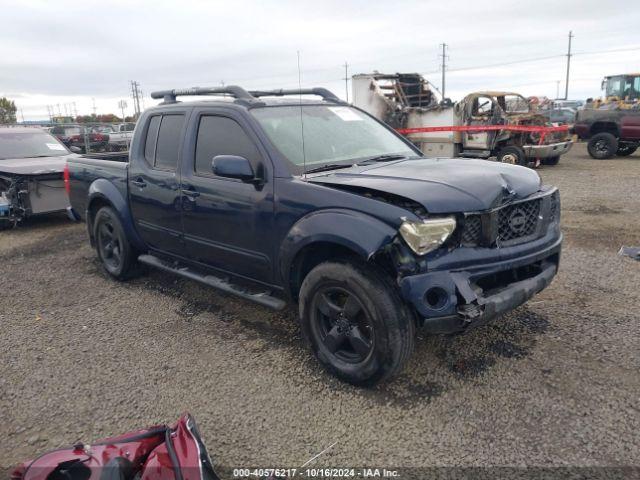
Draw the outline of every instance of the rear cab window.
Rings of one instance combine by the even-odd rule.
[[[152,167],[159,170],[176,171],[177,169],[180,148],[183,129],[185,118],[184,114],[162,114],[152,116],[149,121],[145,142],[144,157],[147,163]]]

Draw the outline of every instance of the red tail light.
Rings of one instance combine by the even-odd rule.
[[[67,163],[65,163],[63,174],[64,184],[67,195],[70,195],[70,180],[69,167]]]

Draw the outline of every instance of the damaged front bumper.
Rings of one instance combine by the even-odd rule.
[[[560,156],[566,154],[572,148],[573,142],[570,140],[567,141],[543,145],[525,145],[522,147],[527,158],[543,159]]]
[[[65,211],[69,204],[62,173],[52,173],[25,175],[13,175],[0,173],[0,228],[9,225],[14,225],[28,217],[36,215]]]
[[[452,333],[464,331],[484,324],[524,303],[551,283],[558,270],[563,235],[552,229],[547,235],[540,239],[513,247],[497,249],[461,248],[442,258],[429,272],[405,277],[400,281],[401,295],[411,303],[422,320],[423,329],[430,333]],[[472,266],[463,268],[464,263]]]

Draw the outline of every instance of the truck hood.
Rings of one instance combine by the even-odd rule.
[[[71,155],[44,157],[26,158],[8,159],[0,160],[0,173],[19,175],[36,175],[56,173],[62,173],[64,169],[67,159],[76,157],[75,153]]]
[[[362,166],[356,166],[331,173],[308,177],[310,182],[357,192],[378,191],[409,199],[422,205],[430,213],[448,213],[480,211],[493,208],[513,200],[524,198],[538,191],[542,185],[537,173],[528,168],[484,160],[464,159],[424,159],[420,158]]]

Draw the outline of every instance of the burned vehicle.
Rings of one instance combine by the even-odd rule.
[[[126,162],[100,154],[68,160],[69,194],[73,213],[86,221],[90,241],[107,273],[120,281],[137,274],[139,264],[161,269],[274,309],[283,309],[288,302],[298,306],[303,334],[320,363],[339,378],[358,385],[372,385],[398,373],[410,358],[418,327],[430,333],[466,332],[519,306],[551,283],[558,269],[562,241],[559,190],[543,184],[535,171],[518,166],[473,159],[428,159],[406,138],[360,109],[347,105],[326,89],[253,91],[232,86],[155,92],[151,96],[165,101],[145,111],[138,121]],[[210,96],[209,100],[179,102],[180,96]]]
[[[495,156],[500,162],[526,166],[542,164],[553,165],[558,163],[560,156],[568,152],[572,145],[567,128],[550,126],[547,116],[536,112],[521,94],[506,92],[476,92],[468,95],[461,101],[454,104],[447,99],[439,102],[420,74],[361,74],[353,76],[353,94],[354,104],[403,133],[427,155],[433,157],[470,157],[487,159]]]
[[[22,220],[30,216],[65,211],[69,205],[64,185],[63,172],[66,160],[73,155],[65,146],[50,134],[38,128],[18,127],[0,127],[0,230],[14,226]]]
[[[19,465],[11,473],[10,480],[199,480],[219,480],[194,419],[190,414],[185,414],[172,426],[158,425],[85,444],[78,442],[68,447],[49,451]]]

